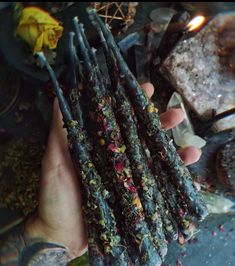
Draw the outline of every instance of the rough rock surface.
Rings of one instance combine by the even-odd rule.
[[[194,37],[180,41],[165,61],[161,69],[164,75],[181,94],[188,103],[191,108],[204,118],[210,118],[214,110],[216,115],[235,106],[235,18],[235,12],[218,15],[212,20],[200,31]],[[234,115],[221,120],[216,123],[216,129],[220,131],[226,129],[231,128],[235,126],[235,115]]]

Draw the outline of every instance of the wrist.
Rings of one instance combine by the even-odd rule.
[[[64,246],[60,244],[47,242],[43,238],[35,237],[30,236],[30,232],[26,232],[27,230],[27,222],[23,222],[11,230],[5,235],[3,241],[1,238],[0,249],[0,265],[38,265],[36,266],[45,265],[65,265],[74,258],[70,254],[69,249]]]
[[[73,225],[70,231],[66,228],[58,225],[57,228],[53,227],[46,222],[38,216],[32,216],[26,221],[25,228],[25,235],[26,241],[36,241],[36,240],[50,243],[54,243],[64,247],[68,250],[71,258],[72,259],[82,256],[87,250],[87,240],[85,236],[80,234],[75,230]]]

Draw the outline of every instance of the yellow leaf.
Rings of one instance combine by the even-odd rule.
[[[34,54],[41,51],[43,47],[51,49],[56,49],[59,38],[62,36],[63,28],[55,18],[51,17],[49,13],[37,7],[27,7],[23,9],[16,32],[22,39],[28,43],[33,50]]]
[[[137,198],[134,199],[134,204],[135,204],[137,208],[142,209],[142,205],[140,200],[138,196]]]
[[[125,152],[126,148],[125,144],[124,146],[123,144],[119,149],[118,147],[118,152],[123,153]]]

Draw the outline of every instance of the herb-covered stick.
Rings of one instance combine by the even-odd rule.
[[[122,131],[122,135],[127,145],[127,149],[128,155],[131,161],[131,165],[135,182],[139,188],[140,196],[145,212],[152,234],[158,236],[155,241],[160,242],[158,245],[163,258],[164,249],[166,253],[166,244],[163,242],[165,238],[161,226],[163,220],[163,224],[165,233],[168,240],[174,240],[177,236],[177,231],[176,224],[170,214],[166,215],[165,205],[161,194],[155,184],[155,179],[149,167],[138,133],[135,115],[132,107],[123,87],[123,81],[119,74],[115,59],[112,52],[108,47],[105,39],[101,30],[97,27],[104,51],[109,72],[110,79],[112,84],[111,88],[112,92],[111,93],[115,95],[116,103],[115,114],[117,114],[117,118],[120,122],[120,126]],[[160,213],[161,217],[157,218]]]
[[[91,19],[96,21],[103,33],[109,48],[112,50],[117,62],[121,75],[125,77],[126,84],[126,88],[131,99],[140,124],[144,128],[147,144],[152,156],[159,160],[168,170],[170,174],[172,182],[176,185],[177,189],[182,193],[188,206],[190,214],[197,216],[199,219],[203,219],[207,214],[206,208],[193,183],[192,179],[188,170],[178,155],[172,142],[166,132],[161,128],[160,121],[153,104],[146,96],[133,75],[129,69],[122,56],[109,29],[104,24],[97,14],[95,10],[89,8],[88,11]]]
[[[104,186],[109,192],[109,196],[107,199],[108,203],[113,210],[119,230],[119,232],[122,236],[123,243],[126,248],[128,253],[132,260],[135,265],[138,265],[138,254],[134,249],[126,230],[122,228],[125,228],[124,220],[122,216],[121,211],[118,207],[119,200],[117,198],[117,193],[115,193],[115,174],[109,164],[108,165],[107,155],[100,146],[100,142],[96,135],[94,134],[94,124],[87,121],[86,125],[89,132],[91,143],[93,146],[91,155],[96,168],[101,175]],[[81,91],[78,87],[76,89],[72,89],[70,95],[71,105],[73,106],[72,110],[76,112],[77,116],[81,107],[78,108],[77,104],[78,98],[80,98]],[[84,70],[84,67],[81,65],[79,69],[78,76],[82,86],[87,84],[87,80],[85,79],[84,74],[87,76],[89,75],[89,69]],[[83,27],[78,21],[77,16],[73,20],[76,31],[80,34],[83,40],[85,36],[83,32]],[[94,64],[98,65],[96,59],[93,54],[93,52],[89,46],[87,48],[87,42],[84,43],[86,50],[85,57],[91,56]],[[87,99],[83,98],[84,104],[83,108],[86,109],[87,113],[91,111],[91,107],[86,105]],[[75,49],[70,49],[70,54],[73,56]],[[90,77],[94,77],[95,74],[90,73]],[[81,63],[77,57],[78,64]],[[98,78],[102,79],[100,74]],[[75,111],[78,109],[78,112]],[[91,128],[91,124],[93,125]]]
[[[111,82],[111,92],[115,97],[115,114],[120,126],[122,135],[126,144],[128,157],[131,162],[131,168],[133,173],[135,185],[137,187],[144,210],[147,223],[150,230],[153,236],[153,240],[162,258],[167,254],[167,245],[165,239],[160,211],[162,206],[158,206],[164,202],[157,201],[155,196],[157,192],[154,178],[150,170],[146,159],[144,155],[141,143],[138,134],[132,107],[125,93],[121,79],[118,74],[118,71],[114,57],[112,56],[112,52],[108,50],[105,40],[102,35],[99,31],[105,53],[107,66],[108,66],[109,74]]]
[[[82,183],[83,192],[85,201],[84,206],[84,211],[87,219],[88,229],[89,258],[91,265],[105,265],[109,264],[114,265],[130,265],[131,263],[125,247],[121,244],[121,238],[117,232],[116,223],[112,211],[108,205],[105,198],[106,198],[108,193],[102,185],[100,176],[98,174],[91,160],[87,146],[87,140],[86,133],[82,127],[83,121],[74,121],[68,105],[68,104],[64,96],[53,71],[49,64],[42,53],[38,53],[39,58],[45,65],[52,79],[55,91],[60,103],[61,110],[68,133],[68,139],[70,146],[72,157],[77,168],[79,170]],[[78,117],[82,118],[82,114],[78,114]],[[76,110],[82,110],[80,108]]]
[[[88,60],[84,66],[86,68],[86,72],[89,73],[89,69],[85,66],[88,64],[93,68],[92,73],[92,80],[86,84],[86,89],[91,92],[91,102],[94,107],[93,122],[99,126],[99,130],[98,134],[101,140],[103,138],[103,146],[108,154],[109,162],[112,167],[115,174],[115,179],[116,190],[119,196],[120,201],[120,205],[122,208],[123,217],[125,220],[126,229],[136,248],[136,250],[139,254],[141,265],[161,265],[161,260],[158,253],[153,244],[151,234],[146,224],[142,205],[136,188],[134,184],[130,167],[130,164],[125,152],[125,146],[121,136],[121,132],[114,116],[109,96],[105,94],[105,86],[99,78],[98,72],[100,71],[97,65],[96,68],[92,62],[92,58],[89,58],[88,50],[85,46],[81,33],[79,32],[79,28],[78,26],[76,31],[78,44],[83,61]]]

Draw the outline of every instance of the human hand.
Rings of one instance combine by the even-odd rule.
[[[55,100],[54,107],[52,126],[49,137],[46,152],[43,159],[38,213],[27,221],[26,232],[29,237],[40,238],[46,241],[60,243],[68,247],[72,257],[77,257],[82,255],[87,249],[87,245],[86,232],[82,214],[82,203],[80,190],[78,181],[76,171],[73,165],[67,145],[67,136],[66,129],[63,129],[63,123],[57,100]],[[183,119],[183,112],[179,109],[172,109],[160,115],[161,122],[163,127],[168,130],[180,123]],[[192,164],[200,158],[201,152],[196,147],[188,147],[177,151],[186,165]],[[153,84],[146,83],[142,85],[148,97],[152,96],[154,91]]]

